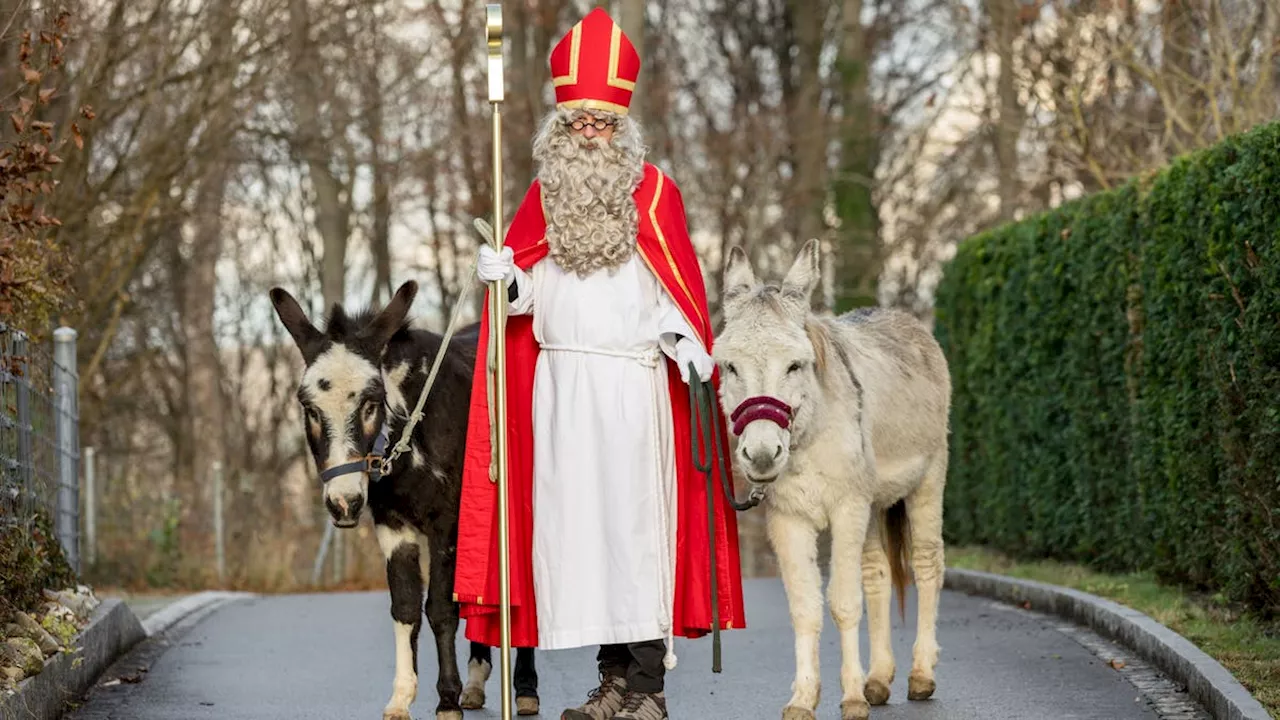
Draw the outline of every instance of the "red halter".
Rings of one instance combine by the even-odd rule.
[[[773,422],[785,430],[789,428],[793,413],[792,408],[786,403],[776,398],[768,396],[756,396],[744,400],[733,412],[730,419],[733,423],[733,434],[739,437],[748,424],[756,420],[765,419]]]

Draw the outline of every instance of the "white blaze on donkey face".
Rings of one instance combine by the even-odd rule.
[[[320,471],[360,459],[364,454],[359,445],[362,439],[377,431],[378,412],[380,403],[370,391],[378,386],[379,371],[373,364],[341,345],[333,345],[316,359],[304,373],[298,395],[303,404],[307,437]],[[336,526],[346,528],[357,524],[368,497],[368,478],[365,472],[357,471],[333,478],[324,484],[324,501]]]
[[[781,285],[760,287],[744,255],[735,251],[727,260],[724,307],[725,317],[734,319],[717,338],[713,353],[722,371],[721,401],[730,411],[730,429],[738,438],[736,454],[741,468],[753,482],[772,482],[787,466],[792,446],[805,434],[810,399],[819,391],[813,347],[802,328],[816,272],[807,262],[797,261]],[[747,314],[738,312],[748,296],[766,298],[764,312],[757,303]]]

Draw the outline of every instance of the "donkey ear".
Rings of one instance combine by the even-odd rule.
[[[405,282],[396,292],[391,301],[377,316],[370,324],[366,334],[379,348],[383,347],[402,326],[419,289],[416,281],[411,280]]]
[[[784,294],[795,297],[807,302],[821,277],[819,246],[819,241],[814,238],[806,242],[783,281],[782,290]]]
[[[726,259],[723,274],[723,300],[727,302],[748,291],[756,286],[757,281],[745,251],[739,246],[732,246]]]
[[[268,291],[276,313],[282,324],[289,333],[302,353],[305,362],[309,364],[315,357],[324,336],[311,322],[293,296],[281,287],[275,287]]]

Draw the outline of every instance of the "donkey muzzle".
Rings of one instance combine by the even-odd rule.
[[[770,482],[776,479],[776,468],[782,455],[784,448],[782,443],[775,441],[749,445],[741,444],[739,452],[746,464],[750,478],[756,482]]]
[[[365,502],[363,496],[359,494],[351,495],[336,495],[327,493],[325,497],[325,505],[331,516],[334,525],[339,528],[350,528],[357,526]]]
[[[763,483],[775,480],[781,467],[788,459],[787,446],[790,426],[794,415],[792,408],[782,400],[768,396],[754,396],[740,403],[730,415],[734,434],[740,438],[738,450],[748,476],[754,482]]]

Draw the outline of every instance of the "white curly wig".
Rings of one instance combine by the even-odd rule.
[[[626,262],[634,251],[639,215],[632,195],[643,178],[646,150],[638,123],[630,117],[591,110],[593,117],[616,121],[611,142],[599,136],[589,139],[572,131],[566,124],[586,113],[581,110],[555,109],[546,116],[534,140],[533,153],[543,194],[550,257],[566,271],[584,276],[602,269],[613,271]]]

